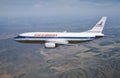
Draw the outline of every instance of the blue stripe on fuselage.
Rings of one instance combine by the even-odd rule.
[[[71,39],[94,39],[96,37],[41,37],[29,36],[19,36],[15,37],[15,39],[26,38],[58,38]]]

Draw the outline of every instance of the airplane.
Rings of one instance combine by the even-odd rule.
[[[14,38],[15,41],[25,43],[40,43],[40,44],[44,43],[46,49],[47,48],[54,48],[58,46],[56,45],[62,45],[60,44],[65,45],[72,43],[79,43],[85,41],[89,41],[94,40],[94,39],[103,37],[105,35],[102,33],[107,17],[103,16],[105,17],[102,17],[100,21],[91,29],[84,32],[29,32],[20,34]]]

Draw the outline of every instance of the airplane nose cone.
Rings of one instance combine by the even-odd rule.
[[[22,36],[18,36],[14,37],[14,39],[15,41],[19,41],[23,38],[25,37]]]
[[[17,36],[13,38],[15,39],[13,40],[18,41],[19,37]]]

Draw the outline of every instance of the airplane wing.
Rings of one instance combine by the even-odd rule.
[[[46,40],[45,47],[48,48],[52,48],[56,47],[57,44],[68,44],[68,41],[64,39],[48,39],[50,40]]]

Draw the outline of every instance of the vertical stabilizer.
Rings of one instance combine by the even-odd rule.
[[[107,17],[102,17],[100,21],[90,30],[89,31],[89,32],[98,33],[102,33],[104,27]]]

